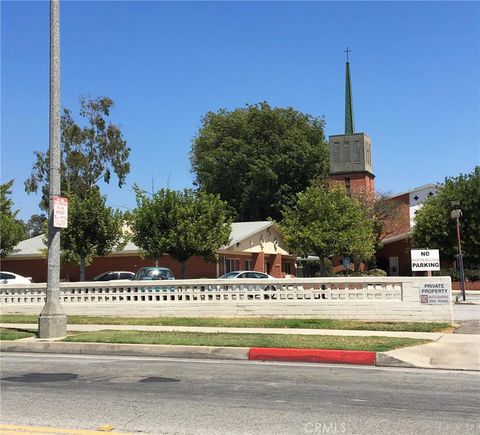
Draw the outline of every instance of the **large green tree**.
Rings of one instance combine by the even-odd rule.
[[[43,233],[47,232],[48,218],[43,214],[33,214],[29,219],[26,225],[28,231],[29,237],[34,237]]]
[[[368,216],[364,206],[357,199],[347,196],[344,190],[339,188],[332,189],[317,187],[310,187],[305,192],[299,193],[295,205],[284,207],[282,220],[280,227],[289,251],[305,256],[313,254],[319,256],[322,276],[326,273],[325,268],[325,259],[333,256],[344,255],[352,257],[356,261],[371,259],[374,253],[373,221]]]
[[[432,249],[440,249],[442,259],[453,259],[457,253],[456,220],[451,218],[451,210],[460,208],[463,214],[460,220],[461,226],[462,249],[466,264],[472,266],[478,265],[480,261],[480,166],[476,166],[471,173],[451,178],[446,178],[444,183],[440,185],[436,194],[427,199],[422,208],[417,211],[415,218],[415,224],[412,234],[412,244],[413,248]]]
[[[130,168],[128,161],[130,151],[119,127],[110,121],[110,112],[114,103],[108,96],[91,99],[80,98],[81,109],[79,114],[82,121],[77,123],[74,119],[70,110],[64,109],[61,119],[61,182],[62,194],[73,192],[80,198],[85,198],[91,188],[101,180],[109,184],[113,172],[118,178],[118,184],[120,188],[124,185],[126,176],[129,172]],[[48,211],[48,204],[49,158],[48,151],[42,152],[37,150],[31,176],[25,181],[25,190],[29,193],[37,192],[40,187],[42,193],[41,208]]]
[[[326,178],[328,174],[328,151],[324,133],[324,120],[289,108],[273,108],[264,102],[231,111],[222,109],[217,112],[209,112],[202,118],[202,125],[194,140],[190,156],[196,184],[205,192],[217,194],[236,211],[236,219],[246,221],[263,220],[269,217],[280,220],[282,207],[293,203],[296,194],[304,190],[315,178]]]
[[[212,260],[218,248],[228,243],[231,231],[231,220],[227,211],[227,205],[215,195],[209,194],[188,189],[181,191],[162,189],[149,198],[137,188],[137,208],[133,211],[131,228],[133,232],[132,240],[140,249],[141,256],[157,260],[166,253],[182,263],[182,276],[186,279],[186,262],[192,256],[199,256],[207,260]]]
[[[69,194],[68,227],[62,230],[61,240],[62,256],[63,261],[73,262],[80,266],[80,280],[85,281],[85,270],[95,256],[104,256],[116,249],[120,249],[125,245],[127,238],[123,230],[124,218],[121,212],[106,206],[106,198],[101,195],[98,188],[94,187],[86,193],[84,198],[80,199],[77,195]]]
[[[28,235],[25,224],[21,220],[17,219],[18,210],[14,211],[13,208],[13,202],[10,197],[14,180],[11,180],[3,184],[0,184],[0,258],[5,257],[15,252],[15,248],[19,242],[27,238]]]

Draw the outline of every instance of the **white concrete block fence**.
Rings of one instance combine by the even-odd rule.
[[[388,321],[452,322],[451,287],[450,277],[354,277],[350,278],[303,278],[264,280],[247,279],[243,280],[224,280],[210,279],[155,281],[90,282],[60,283],[60,302],[67,315],[118,316],[231,317],[325,318]],[[9,285],[0,285],[0,312],[4,314],[38,314],[42,309],[45,299],[46,284]],[[441,305],[421,304],[419,288],[422,283],[444,283],[449,290],[449,303]]]

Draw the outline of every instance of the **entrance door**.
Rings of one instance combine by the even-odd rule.
[[[389,257],[389,275],[392,276],[399,276],[399,262],[398,257]]]

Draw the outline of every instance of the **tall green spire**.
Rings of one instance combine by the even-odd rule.
[[[350,71],[350,67],[348,59],[348,54],[350,50],[348,48],[344,51],[347,53],[346,72],[346,78],[345,101],[345,134],[354,134],[354,121],[353,108],[351,86]]]

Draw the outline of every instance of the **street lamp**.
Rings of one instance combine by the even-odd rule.
[[[461,246],[460,227],[460,222],[459,220],[462,215],[461,209],[455,209],[451,211],[451,218],[456,219],[457,239],[458,246],[457,261],[457,266],[459,267],[460,275],[460,280],[462,297],[463,301],[466,301],[465,288],[465,282],[464,271],[463,258]],[[451,203],[453,205],[458,205],[460,204],[456,201]]]

